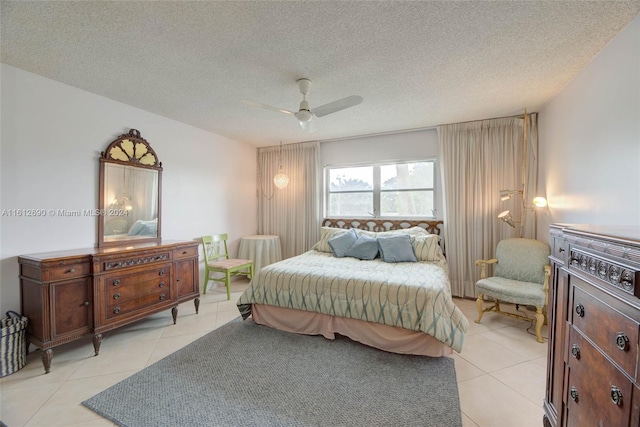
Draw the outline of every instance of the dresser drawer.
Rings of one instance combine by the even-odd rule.
[[[153,306],[170,305],[173,303],[171,296],[171,290],[168,288],[151,288],[153,292],[145,293],[140,293],[135,295],[131,295],[123,299],[111,299],[107,307],[106,314],[106,319],[109,320],[132,313],[137,313],[143,308],[148,308]]]
[[[631,414],[633,385],[627,377],[604,357],[602,353],[588,342],[575,328],[571,328],[569,339],[569,354],[568,358],[569,374],[567,392],[568,426],[628,426]]]
[[[564,238],[557,237],[553,238],[552,251],[552,256],[561,262],[561,264],[566,264],[568,252],[568,244]]]
[[[162,264],[154,268],[136,272],[123,271],[116,274],[110,274],[105,277],[105,285],[108,287],[112,287],[117,288],[155,280],[169,284],[170,280],[171,264]]]
[[[63,265],[53,266],[49,267],[47,273],[49,281],[57,281],[69,279],[86,276],[90,275],[91,271],[91,264],[88,262],[82,262],[78,263],[72,263]]]
[[[636,376],[636,366],[638,347],[638,336],[639,324],[635,321],[580,288],[582,281],[572,276],[571,280],[574,285],[573,300],[573,305],[571,313],[572,324],[578,329],[633,378]]]
[[[194,246],[185,247],[181,247],[177,248],[174,252],[174,258],[176,259],[193,257],[197,257],[198,255],[198,245],[194,245]]]

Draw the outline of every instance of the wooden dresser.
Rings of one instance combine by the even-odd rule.
[[[550,227],[552,253],[551,257],[552,277],[549,299],[549,347],[543,421],[545,426],[595,426],[640,427],[640,367],[638,358],[640,329],[640,229],[631,227],[613,227],[557,224]]]
[[[103,333],[161,311],[171,309],[176,324],[178,303],[194,299],[196,314],[199,308],[198,241],[162,241],[158,243],[141,243],[128,246],[54,252],[20,256],[21,309],[24,316],[28,317],[27,340],[41,349],[45,372],[49,373],[53,354],[52,348],[93,333],[94,351],[98,356]]]

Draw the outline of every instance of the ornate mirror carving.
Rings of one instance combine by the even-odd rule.
[[[128,134],[121,135],[115,140],[101,153],[99,183],[100,191],[98,223],[98,247],[126,245],[132,243],[157,242],[161,237],[161,187],[162,165],[154,151],[137,129],[131,129]]]

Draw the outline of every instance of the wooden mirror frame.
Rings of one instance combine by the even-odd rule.
[[[162,183],[162,164],[148,142],[141,136],[139,130],[131,129],[127,134],[123,134],[109,144],[106,150],[102,152],[99,161],[99,209],[97,213],[98,223],[98,247],[127,246],[133,244],[156,242],[161,242]],[[105,169],[107,164],[114,164],[131,167],[148,169],[157,171],[158,177],[158,182],[157,232],[155,237],[129,238],[119,239],[111,241],[105,241],[105,224],[108,207],[105,202],[106,196],[106,184]],[[129,145],[127,141],[131,142],[131,148],[125,148],[122,143]]]

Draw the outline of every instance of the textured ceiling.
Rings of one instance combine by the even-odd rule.
[[[640,0],[603,2],[570,1],[374,2],[295,1],[283,2],[81,1],[1,1],[1,62],[200,128],[258,146],[346,137],[411,129],[522,113],[524,107],[533,112],[556,94],[640,11]],[[363,104],[314,120],[315,133],[304,132],[292,116],[244,105],[243,98],[297,112],[301,97],[295,81],[303,76],[313,81],[308,99],[312,108],[351,95],[363,96]]]

